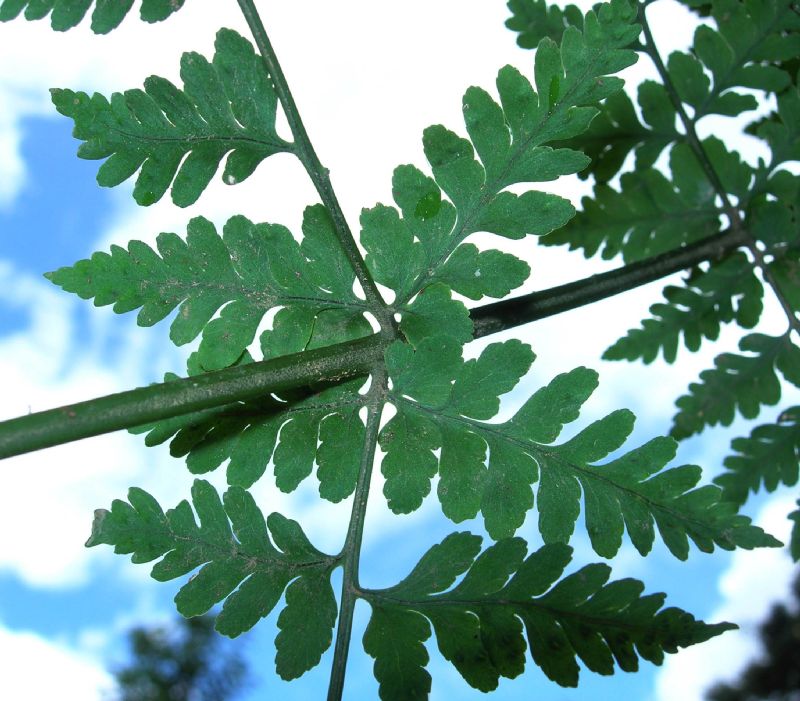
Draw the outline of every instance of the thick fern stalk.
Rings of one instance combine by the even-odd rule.
[[[742,245],[743,237],[727,230],[686,246],[600,274],[545,290],[476,307],[470,310],[476,338],[512,328],[602,300],[707,261],[719,261]]]
[[[293,355],[288,355],[243,366],[237,366],[141,388],[25,416],[0,423],[0,459],[109,432],[133,427],[234,402],[260,398],[270,393],[316,383],[322,379],[347,378],[366,374],[383,352],[386,343],[375,335],[329,349],[319,349]]]

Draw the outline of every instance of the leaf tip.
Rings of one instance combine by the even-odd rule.
[[[104,523],[110,512],[105,509],[96,509],[94,513],[94,518],[92,524],[91,534],[85,543],[84,547],[88,548],[105,543],[102,535]]]

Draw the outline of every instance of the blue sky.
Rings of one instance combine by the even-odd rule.
[[[45,26],[19,24],[0,26],[0,218],[0,419],[155,381],[168,369],[179,371],[186,352],[169,346],[165,324],[141,331],[130,317],[118,317],[52,289],[40,274],[135,236],[150,241],[161,230],[182,231],[188,218],[201,213],[219,222],[235,212],[296,227],[303,205],[315,200],[297,167],[285,161],[266,164],[251,181],[232,189],[215,182],[196,206],[182,212],[165,202],[143,211],[133,206],[127,185],[110,192],[95,186],[95,163],[77,160],[68,122],[52,113],[41,94],[52,85],[110,90],[131,87],[155,69],[172,76],[181,49],[207,49],[224,15],[219,9],[203,14],[188,7],[167,24],[149,28],[129,19],[114,46],[79,29],[76,38],[51,35]],[[124,633],[131,625],[166,620],[173,614],[172,598],[180,583],[158,584],[147,578],[147,569],[112,555],[109,548],[83,549],[93,508],[106,506],[134,483],[155,493],[166,508],[189,493],[190,475],[162,449],[144,450],[139,439],[121,433],[6,461],[6,491],[0,498],[0,659],[13,660],[7,680],[0,674],[0,698],[42,699],[49,682],[65,701],[88,699],[106,679],[103,670],[124,658]],[[340,190],[345,210],[354,224],[360,208],[388,198],[391,168],[402,162],[423,163],[419,146],[421,128],[438,120],[460,129],[460,92],[471,83],[489,86],[498,67],[510,61],[524,70],[531,57],[515,48],[512,36],[502,28],[504,4],[446,1],[435,9],[420,1],[382,17],[366,1],[350,11],[372,31],[336,51],[325,47],[325,31],[306,27],[300,9],[273,10],[274,35],[313,137]],[[586,406],[587,420],[624,405],[641,416],[628,448],[667,430],[674,394],[711,361],[712,352],[701,353],[676,369],[661,365],[655,373],[636,366],[599,363],[601,350],[641,318],[662,287],[656,283],[640,293],[536,324],[522,334],[540,356],[523,387],[509,396],[507,410],[556,373],[582,363],[601,369],[602,386]],[[634,576],[645,581],[648,591],[667,591],[669,601],[711,621],[726,616],[745,623],[757,621],[773,599],[784,594],[789,562],[779,552],[702,555],[696,551],[682,564],[659,547],[645,560],[626,546],[614,562],[614,577]],[[645,663],[640,674],[601,678],[584,672],[579,690],[564,690],[547,681],[531,662],[523,678],[503,682],[494,699],[641,699],[698,698],[710,671],[737,668],[753,645],[747,635],[732,635],[674,660],[661,671]],[[414,517],[394,518],[385,508],[377,485],[368,518],[362,582],[378,585],[400,579],[429,546],[453,530],[480,530],[480,524],[449,524],[431,499]],[[319,698],[326,686],[331,654],[313,671],[290,685],[277,680],[272,668],[276,612],[243,638],[243,650],[260,682],[244,698],[263,698],[273,691],[288,699]],[[344,532],[349,505],[318,505],[312,484],[291,498],[260,484],[258,495],[264,511],[281,510],[300,520],[318,545],[333,548]],[[597,271],[576,256],[540,249],[529,255],[534,273],[530,288],[541,288]],[[370,699],[376,695],[370,660],[359,647],[368,609],[358,607],[345,697]],[[723,458],[734,429],[712,431],[682,447],[679,460],[709,466],[709,477]],[[486,698],[468,687],[430,644],[433,698]],[[749,511],[780,536],[789,499],[755,499]],[[599,560],[580,536],[575,539],[575,567]],[[434,29],[459,7],[465,19],[445,36]],[[665,42],[681,42],[686,27],[659,25]],[[302,40],[315,47],[329,64],[322,67],[296,47]],[[335,20],[322,0],[312,3],[321,28]],[[532,517],[520,531],[532,548],[541,544]],[[153,48],[135,63],[128,57],[141,40]],[[412,53],[402,36],[416,28],[422,37]],[[581,194],[580,184],[558,185],[572,199]],[[378,37],[373,29],[391,21],[397,30]],[[419,12],[427,12],[433,28],[415,23]],[[736,331],[723,334],[723,346],[735,343]],[[52,681],[29,676],[45,667]],[[53,46],[49,57],[31,46]],[[469,49],[482,36],[481,55]]]

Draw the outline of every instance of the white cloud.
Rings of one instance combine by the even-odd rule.
[[[21,133],[18,127],[17,111],[12,108],[10,95],[0,90],[0,208],[6,208],[10,206],[24,185],[25,177],[25,167],[20,152]]]
[[[101,701],[113,686],[112,678],[94,658],[63,644],[51,641],[30,632],[12,631],[0,626],[0,657],[3,661],[3,672],[0,676],[0,697],[17,701],[38,701],[57,698],[66,701]]]
[[[656,701],[702,701],[705,690],[716,682],[730,680],[736,677],[741,669],[760,652],[756,632],[757,626],[766,616],[774,603],[788,596],[790,580],[795,572],[795,568],[785,549],[763,549],[751,551],[737,551],[733,556],[731,564],[718,581],[720,603],[705,619],[711,622],[727,620],[740,625],[740,630],[728,632],[704,644],[685,649],[668,658],[657,676],[655,697]],[[763,508],[755,520],[756,524],[783,541],[787,542],[791,525],[786,516],[793,509],[796,496],[784,493],[771,499]]]

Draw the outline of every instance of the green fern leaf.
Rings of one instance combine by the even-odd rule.
[[[394,170],[392,207],[380,204],[361,213],[362,261],[321,165],[317,162],[278,70],[256,12],[249,1],[240,3],[267,61],[231,29],[219,32],[213,62],[193,53],[182,57],[182,90],[160,77],[110,99],[59,89],[52,93],[58,111],[73,119],[82,157],[101,161],[99,184],[113,187],[135,176],[134,199],[144,206],[160,200],[168,189],[179,207],[196,203],[225,158],[224,182],[240,183],[274,152],[299,152],[323,202],[305,210],[300,241],[285,227],[232,217],[219,234],[209,220],[192,219],[185,239],[162,233],[155,249],[138,240],[47,275],[61,287],[120,313],[137,310],[139,325],[150,326],[172,314],[170,336],[178,345],[201,339],[187,366],[189,377],[231,366],[247,369],[258,330],[262,356],[273,358],[371,335],[378,319],[385,363],[373,359],[370,378],[324,381],[140,426],[146,445],[164,444],[197,475],[226,466],[229,488],[222,498],[208,482],[195,480],[191,499],[166,512],[140,488],[96,514],[88,546],[108,544],[138,562],[154,562],[153,578],[169,581],[195,572],[175,597],[181,614],[197,616],[222,603],[215,627],[232,638],[249,629],[285,599],[278,621],[276,668],[283,679],[295,679],[316,665],[330,645],[339,610],[330,582],[333,569],[343,565],[342,609],[331,690],[341,689],[355,598],[367,601],[373,610],[364,638],[384,699],[427,698],[431,686],[425,642],[434,632],[440,651],[473,687],[486,692],[524,671],[526,647],[549,678],[567,687],[578,682],[578,661],[599,674],[637,670],[640,658],[661,665],[665,655],[734,627],[701,623],[629,579],[609,583],[610,568],[596,563],[564,577],[572,552],[568,544],[582,511],[593,551],[612,558],[627,538],[643,556],[658,536],[676,558],[687,559],[691,541],[701,551],[781,545],[739,513],[730,493],[797,478],[797,433],[782,425],[739,441],[718,486],[703,485],[698,466],[667,467],[676,455],[676,441],[662,436],[624,453],[635,417],[620,409],[555,443],[597,386],[597,373],[582,367],[558,376],[527,399],[511,419],[496,421],[502,396],[512,391],[534,362],[532,349],[516,340],[493,344],[465,362],[464,345],[474,335],[468,308],[457,298],[503,297],[526,281],[531,268],[511,254],[479,248],[467,238],[481,232],[519,240],[528,235],[630,262],[675,249],[719,230],[723,213],[707,173],[713,168],[764,249],[771,272],[798,299],[795,207],[776,203],[776,188],[791,188],[775,166],[796,158],[799,104],[776,61],[788,61],[798,32],[784,0],[716,0],[712,11],[719,24],[729,11],[735,30],[699,29],[693,54],[673,54],[668,61],[676,92],[698,119],[707,113],[735,114],[751,107],[752,97],[731,90],[740,87],[782,91],[777,113],[755,128],[773,147],[773,163],[751,168],[713,136],[702,143],[711,164],[700,165],[679,128],[670,88],[646,80],[639,88],[640,119],[614,74],[637,60],[640,2],[612,0],[583,17],[575,7],[549,10],[542,0],[509,0],[520,45],[537,45],[532,82],[508,65],[497,75],[497,97],[471,86],[462,99],[467,139],[438,124],[425,129],[422,146],[433,177],[408,164]],[[652,320],[610,349],[611,356],[674,359],[681,337],[692,350],[731,319],[750,328],[761,313],[761,287],[746,256],[737,254],[693,273],[683,288],[669,287]],[[402,583],[379,591],[361,588],[358,563],[376,441],[383,449],[384,492],[392,512],[417,510],[436,482],[443,513],[456,523],[481,515],[494,544],[481,553],[481,537],[457,532],[429,550]],[[752,334],[740,346],[754,355],[725,358],[679,404],[676,431],[729,420],[736,407],[746,416],[781,394],[775,369],[800,386],[800,352],[789,339]],[[321,497],[337,503],[356,492],[350,526],[339,556],[314,549],[298,524],[274,512],[266,520],[247,490],[273,465],[277,488],[290,493],[315,471]],[[50,15],[55,28],[74,26],[94,4],[93,29],[109,32],[131,8],[134,0],[0,0],[0,17]],[[518,187],[576,173],[596,175],[596,196],[578,217],[566,198]],[[535,504],[544,547],[529,555],[525,541],[512,537]],[[298,147],[277,135],[276,79]],[[142,17],[161,20],[183,3],[142,0]],[[634,150],[638,172],[622,176],[619,192],[607,184]],[[671,143],[671,181],[653,165]],[[749,465],[774,455],[779,463],[754,472]],[[372,281],[395,294],[386,307]],[[382,410],[388,401],[396,412],[381,429]]]
[[[710,16],[716,23],[716,28],[706,21],[695,32],[692,53],[672,52],[667,63],[667,72],[681,100],[692,107],[694,122],[709,114],[735,116],[757,107],[758,103],[754,95],[736,90],[740,88],[770,92],[781,92],[791,84],[793,74],[787,62],[800,51],[800,25],[791,0],[762,0],[745,4],[737,0],[715,0],[711,2],[685,2],[688,6],[701,10],[704,17]]]
[[[800,230],[800,223],[797,216],[798,206],[800,199],[780,202],[768,199],[763,194],[755,198],[749,209],[746,221],[747,227],[752,236],[765,244],[773,258],[769,265],[779,273],[785,264],[791,265],[796,257],[798,245],[796,236]],[[768,193],[774,189],[774,177],[764,186]],[[800,185],[800,179],[781,170],[787,175],[787,179],[797,180],[797,185]]]
[[[776,286],[784,302],[796,312],[800,310],[800,237],[800,177],[785,170],[778,170],[767,178],[760,177],[765,169],[759,175],[755,189],[757,193],[749,205],[745,222],[749,232],[765,246],[767,266],[772,282]],[[773,151],[775,158],[779,160],[781,152]]]
[[[620,169],[628,153],[635,148],[637,156],[636,167],[638,171],[652,166],[660,153],[666,146],[680,137],[675,127],[675,111],[663,89],[650,81],[645,81],[640,88],[639,100],[645,120],[652,129],[645,126],[640,122],[627,95],[623,92],[611,95],[597,105],[600,113],[584,134],[555,145],[581,151],[593,160],[580,174],[581,179],[593,174],[599,182],[609,182]],[[519,34],[517,41],[522,48],[535,48],[545,36],[559,42],[566,28],[570,26],[582,28],[583,20],[581,13],[574,5],[568,5],[563,9],[554,5],[548,6],[544,0],[511,0],[508,4],[513,16],[505,24]],[[625,13],[625,3],[613,3],[604,8],[605,12]],[[638,32],[630,31],[630,48],[637,47]]]
[[[796,312],[800,311],[800,249],[795,246],[787,247],[775,254],[768,267],[774,281],[788,305]],[[800,221],[788,230],[795,229],[794,238],[796,242],[800,233]]]
[[[232,30],[224,29],[217,34],[213,63],[196,53],[183,54],[181,63],[182,91],[165,79],[153,75],[145,81],[144,89],[112,94],[110,101],[100,94],[89,95],[69,90],[52,90],[52,98],[57,110],[75,121],[74,136],[84,142],[78,150],[79,157],[92,160],[107,159],[99,169],[97,179],[100,186],[113,187],[138,173],[133,194],[138,204],[145,206],[158,202],[169,187],[175,204],[184,207],[194,203],[214,176],[222,159],[227,155],[223,179],[227,184],[235,184],[249,177],[262,160],[273,154],[292,150],[292,146],[277,135],[275,128],[277,97],[256,53],[249,42]]]
[[[752,265],[744,254],[737,253],[719,263],[713,263],[705,270],[696,270],[687,278],[685,287],[668,286],[663,292],[667,303],[659,303],[649,307],[653,318],[642,321],[642,328],[631,330],[604,353],[603,358],[609,360],[641,360],[645,363],[651,363],[661,351],[666,362],[674,363],[682,334],[686,347],[693,352],[699,349],[703,338],[716,341],[722,323],[728,323],[734,320],[741,326],[748,329],[754,327],[761,315],[763,287],[753,272]]]
[[[681,397],[675,402],[679,410],[673,420],[672,436],[680,440],[702,431],[705,426],[731,425],[737,411],[746,418],[756,418],[762,405],[775,405],[781,398],[781,388],[776,369],[780,371],[784,378],[796,386],[800,386],[800,349],[793,344],[789,334],[773,337],[762,334],[751,334],[740,340],[739,349],[752,355],[742,355],[724,353],[715,358],[715,368],[701,372],[699,383],[691,383],[688,394]]]
[[[729,150],[719,138],[709,137],[702,142],[703,148],[712,166],[716,171],[722,186],[726,192],[744,202],[750,194],[750,189],[754,182],[754,169],[743,160],[738,152]]]
[[[640,171],[650,168],[664,149],[677,138],[674,123],[665,128],[644,125],[639,119],[630,99],[623,90],[606,98],[599,106],[599,113],[585,133],[567,141],[557,142],[553,146],[570,148],[585,153],[592,161],[579,175],[583,180],[593,175],[598,183],[606,183],[618,173],[630,151],[635,151],[635,170]],[[644,117],[651,116],[646,111]]]
[[[715,478],[714,482],[722,488],[724,498],[740,506],[745,503],[750,492],[755,493],[763,486],[767,491],[772,492],[781,484],[793,486],[798,480],[798,460],[800,456],[800,407],[793,407],[780,413],[777,423],[757,426],[748,438],[735,438],[730,446],[737,453],[725,458],[724,463],[727,471]]]
[[[666,89],[662,84],[651,80],[645,80],[638,86],[638,100],[644,121],[657,131],[668,134],[673,134],[673,138],[678,138],[678,133],[675,126],[677,114]]]
[[[565,30],[572,27],[581,31],[585,31],[585,18],[577,6],[570,4],[562,6],[548,5],[545,0],[508,0],[507,6],[513,15],[505,22],[508,28],[518,33],[517,42],[520,47],[528,49],[536,49],[543,38],[548,38],[558,43],[562,41]],[[612,0],[608,2],[595,4],[593,9],[604,22],[617,24],[618,28],[617,37],[620,41],[619,46],[632,47],[640,33],[638,28],[622,26],[631,20],[631,4],[626,0]]]
[[[110,511],[97,509],[87,547],[103,544],[113,545],[116,553],[131,554],[133,563],[143,563],[162,558],[153,566],[152,577],[159,581],[169,581],[201,568],[179,591],[175,598],[178,611],[188,617],[204,614],[218,602],[225,601],[216,621],[216,630],[233,638],[248,630],[273,609],[286,590],[286,605],[278,619],[276,667],[283,679],[294,679],[315,666],[331,642],[338,607],[328,578],[338,560],[315,549],[308,540],[297,523],[277,513],[270,514],[266,521],[249,492],[233,486],[224,494],[224,503],[210,483],[197,479],[192,488],[192,501],[199,520],[199,526],[189,502],[183,501],[165,514],[155,499],[142,489],[131,488],[127,502],[115,500]],[[303,625],[294,625],[300,618]]]
[[[565,226],[540,240],[542,245],[569,245],[570,250],[582,249],[587,259],[602,249],[602,257],[609,260],[621,252],[625,263],[634,262],[678,247],[706,237],[719,230],[719,210],[715,203],[715,194],[689,147],[679,143],[670,152],[671,181],[659,171],[653,168],[622,175],[618,192],[607,184],[596,184],[593,198],[583,198],[583,210]],[[740,168],[749,175],[750,171],[743,163]],[[719,143],[713,138],[705,142]]]
[[[401,314],[399,327],[406,339],[415,346],[423,339],[439,333],[444,333],[463,344],[471,339],[473,327],[467,308],[461,302],[451,298],[450,289],[442,283],[438,282],[423,289],[411,302],[395,307],[395,311]]]
[[[778,92],[784,91],[791,83],[794,73],[787,62],[800,52],[800,22],[793,10],[793,0],[765,0],[755,3],[742,3],[737,0],[717,0],[712,3],[704,3],[704,15],[711,15],[717,23],[717,29],[704,22],[696,31],[692,53],[673,52],[667,60],[667,72],[680,99],[692,108],[695,122],[708,114],[736,115],[756,108],[757,102],[753,95],[735,90],[741,88]],[[558,41],[568,26],[581,26],[580,12],[570,4],[564,10],[555,6],[547,6],[544,0],[511,0],[508,4],[512,14],[506,26],[519,33],[518,44],[524,48],[534,48],[545,35]],[[680,138],[674,127],[675,112],[662,84],[644,80],[640,87],[639,100],[645,121],[672,140]],[[612,158],[603,166],[597,166],[601,182],[608,181],[621,165],[625,146],[638,130],[628,131],[635,124],[631,121],[628,126],[610,130],[611,145],[604,148]],[[665,144],[653,133],[654,141],[647,141],[647,156],[655,155],[650,163],[646,157],[636,168],[649,167]],[[601,127],[597,124],[598,138]],[[699,3],[686,3],[693,7]]]
[[[584,19],[583,14],[577,6],[570,4],[561,7],[554,5],[548,5],[545,0],[509,0],[507,5],[512,15],[505,23],[507,28],[518,33],[517,43],[521,48],[535,49],[541,40],[546,37],[556,42],[560,42],[564,32],[568,27],[576,27],[579,31],[583,29]]]
[[[711,638],[736,627],[727,623],[710,625],[696,620],[689,614],[676,608],[663,608],[664,594],[643,595],[644,584],[632,578],[609,582],[610,568],[603,564],[590,565],[564,578],[563,574],[573,550],[564,544],[547,545],[526,557],[526,542],[518,538],[501,540],[479,554],[482,538],[465,532],[454,533],[429,550],[405,581],[388,589],[363,591],[373,611],[363,639],[364,650],[375,659],[374,671],[383,701],[428,698],[431,678],[425,668],[429,657],[423,644],[434,630],[439,650],[473,688],[486,692],[496,689],[500,677],[514,678],[524,671],[526,640],[533,658],[549,678],[563,686],[577,686],[579,672],[578,659],[592,672],[612,675],[616,666],[629,673],[638,669],[639,658],[661,665],[665,654]],[[453,588],[453,582],[464,572],[464,578]]]
[[[487,232],[511,238],[546,234],[563,225],[575,212],[569,202],[555,195],[533,191],[518,195],[505,190],[513,184],[546,181],[584,169],[589,161],[584,155],[566,148],[552,148],[546,143],[570,138],[584,132],[598,111],[592,105],[620,90],[622,81],[609,75],[635,62],[635,53],[624,48],[639,31],[633,10],[624,0],[587,15],[584,35],[574,26],[566,31],[561,49],[551,39],[543,39],[537,52],[535,73],[536,93],[526,78],[509,65],[501,70],[496,81],[501,105],[483,90],[472,86],[463,97],[463,110],[469,141],[439,125],[427,128],[423,137],[424,150],[433,172],[433,180],[412,166],[401,166],[394,172],[393,196],[401,212],[381,204],[362,213],[362,241],[368,253],[367,263],[376,280],[394,289],[397,303],[404,304],[429,285],[441,281],[457,292],[475,300],[483,296],[501,296],[523,283],[529,271],[526,263],[496,251],[479,252],[473,245],[462,243],[473,232]]]
[[[510,391],[530,367],[534,354],[517,340],[488,346],[479,358],[463,363],[460,345],[444,335],[422,341],[415,350],[398,342],[388,348],[385,359],[393,384],[389,398],[398,411],[381,431],[380,442],[385,454],[381,469],[386,479],[384,493],[392,510],[398,514],[415,510],[430,491],[432,478],[439,472],[438,497],[445,515],[457,523],[482,513],[488,533],[496,539],[510,536],[521,524],[534,502],[533,485],[538,481],[539,528],[546,543],[568,542],[580,513],[583,495],[586,524],[595,552],[609,558],[618,552],[625,529],[636,548],[644,555],[653,547],[655,522],[667,547],[677,558],[687,558],[689,538],[703,551],[712,551],[715,544],[726,549],[774,545],[778,542],[737,514],[734,505],[721,500],[721,491],[714,487],[694,488],[700,480],[700,468],[691,465],[661,471],[675,455],[676,443],[669,438],[658,438],[606,464],[596,464],[621,446],[632,430],[633,414],[620,410],[596,422],[565,443],[552,445],[564,425],[577,419],[580,407],[597,386],[597,374],[583,367],[559,376],[532,396],[511,419],[503,423],[485,423],[499,411],[499,396]]]
[[[791,76],[775,64],[800,53],[800,19],[795,12],[793,0],[759,0],[759,2],[743,3],[736,0],[713,0],[711,13],[717,25],[717,30],[703,23],[694,35],[693,56],[671,59],[669,69],[681,95],[695,109],[695,119],[712,113],[734,116],[757,107],[758,103],[753,95],[735,91],[737,87],[775,92],[781,91],[791,83]],[[694,56],[711,72],[711,82],[701,77],[702,68],[696,65]]]
[[[777,97],[777,112],[774,117],[761,124],[756,130],[757,135],[768,143],[772,154],[771,164],[772,168],[784,162],[800,160],[800,94],[795,86]]]
[[[3,0],[0,4],[0,21],[10,21],[23,13],[26,20],[38,20],[50,15],[52,29],[58,31],[65,31],[79,24],[94,4],[90,28],[97,34],[105,34],[118,26],[133,6],[135,0]],[[143,21],[151,23],[162,21],[181,8],[186,0],[141,0],[140,16]]]
[[[671,80],[681,100],[696,110],[708,96],[710,88],[710,79],[704,71],[702,63],[692,54],[675,51],[668,57],[667,66]]]
[[[303,224],[304,239],[299,244],[284,226],[264,224],[256,225],[240,215],[229,219],[220,238],[211,222],[200,217],[190,221],[186,241],[173,234],[158,235],[158,254],[143,242],[131,241],[127,250],[113,245],[110,254],[96,253],[91,258],[46,275],[55,284],[86,299],[93,298],[96,306],[112,304],[117,314],[140,309],[137,320],[141,326],[153,325],[178,308],[178,313],[171,325],[170,337],[178,346],[190,342],[202,333],[198,362],[206,371],[233,365],[252,341],[265,313],[276,306],[301,307],[307,312],[304,324],[293,327],[295,337],[291,344],[281,326],[264,339],[265,346],[279,342],[286,353],[304,349],[315,332],[333,342],[370,334],[371,328],[363,315],[365,304],[352,292],[355,276],[337,242],[327,210],[319,204],[305,209]],[[342,313],[348,318],[347,334],[335,334],[331,340],[324,327],[342,328]],[[211,320],[221,307],[221,316]],[[287,344],[301,347],[286,350]]]

